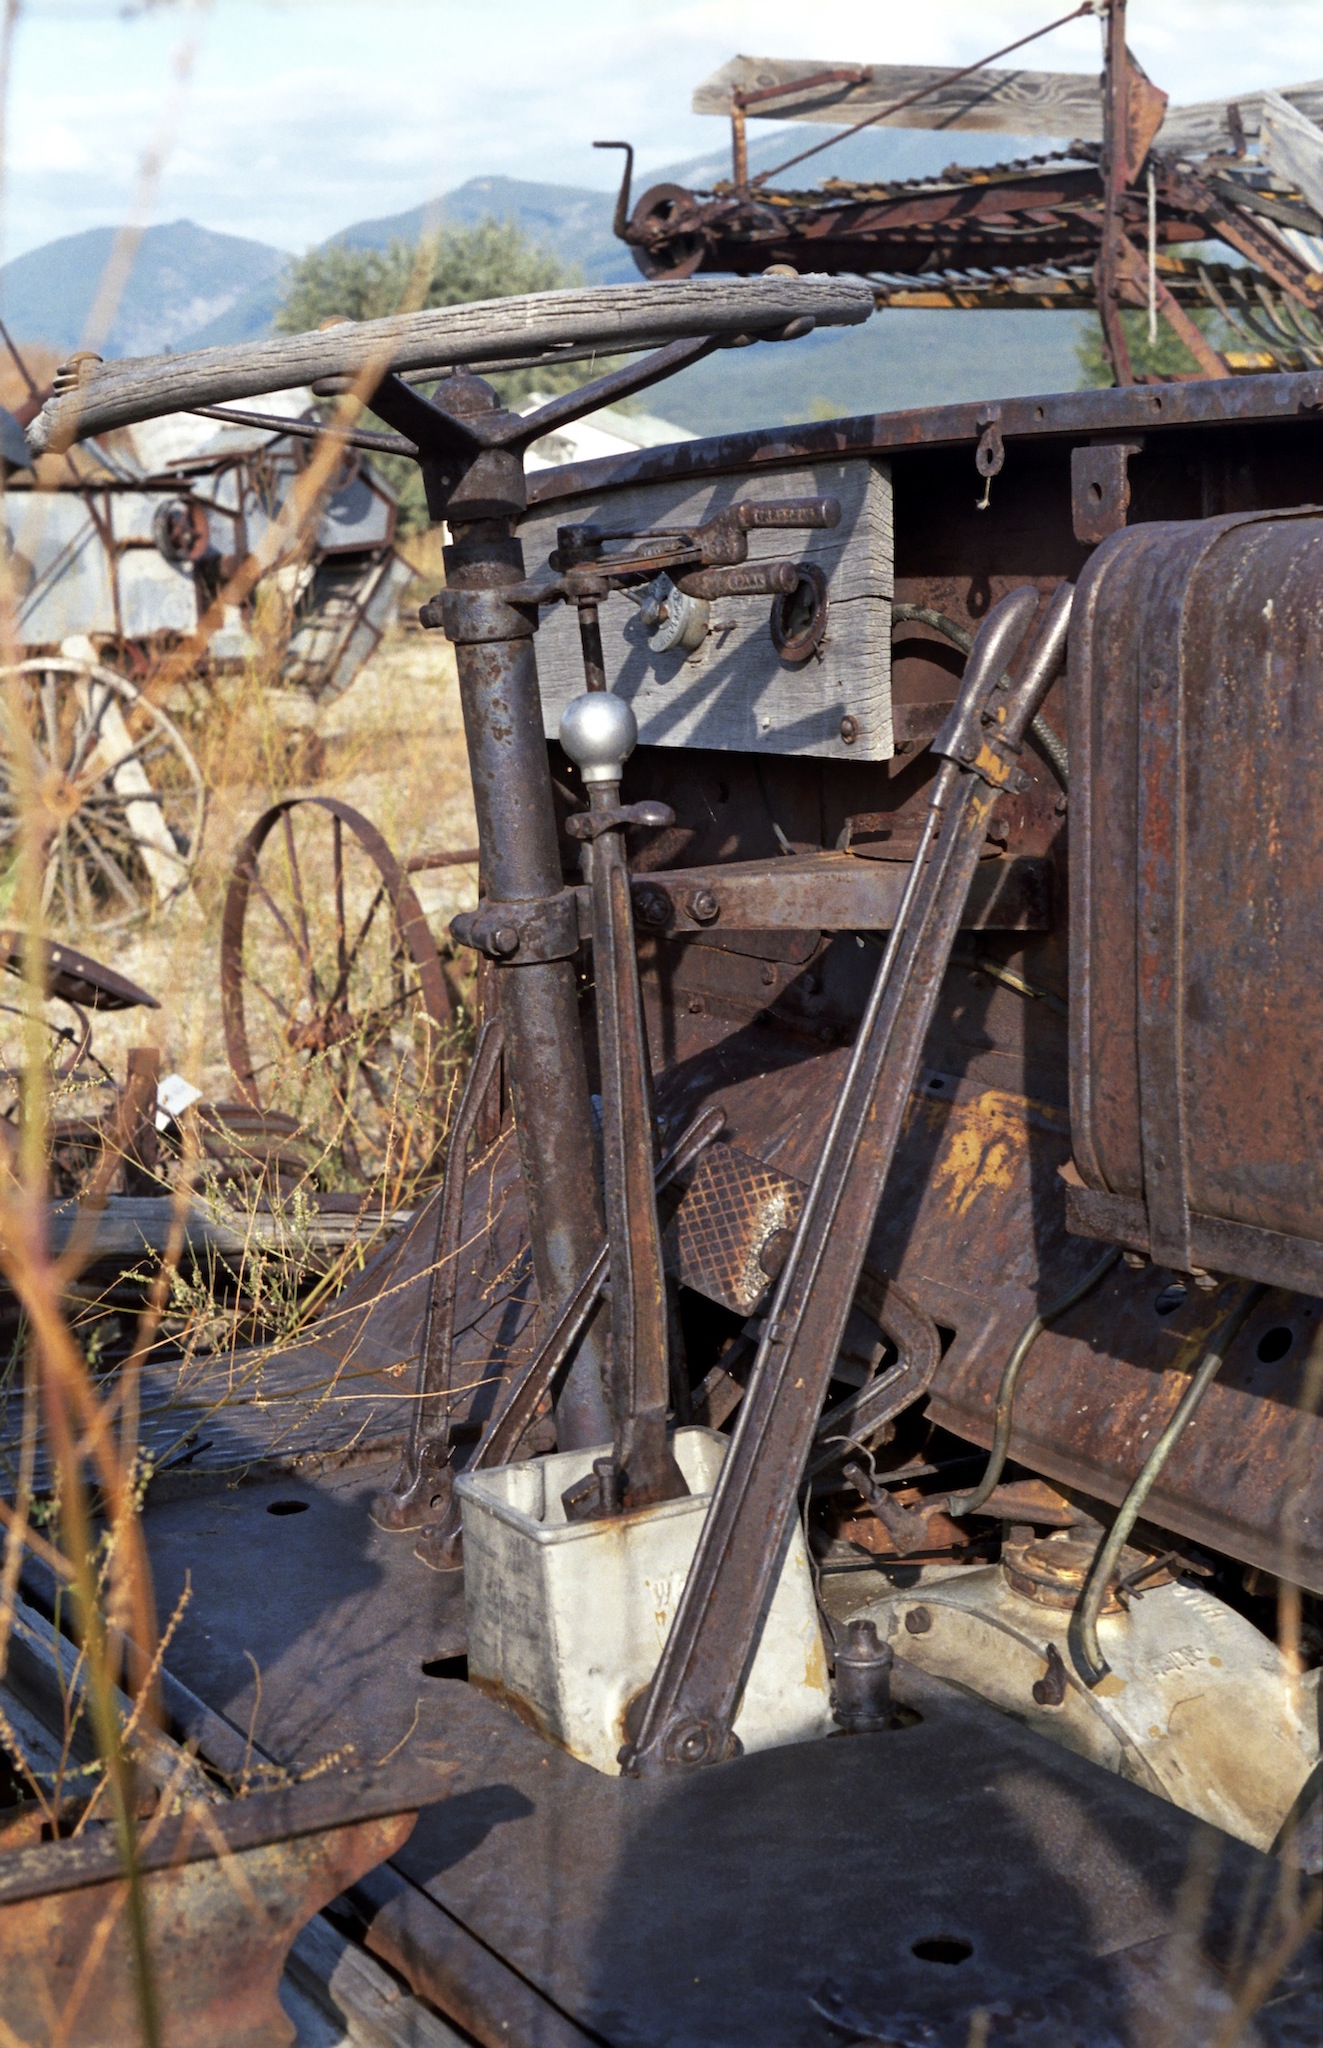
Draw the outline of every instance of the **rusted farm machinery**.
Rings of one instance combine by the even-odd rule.
[[[1323,360],[1323,129],[1323,86],[1316,82],[1278,92],[1254,90],[1228,102],[1173,107],[1127,49],[1125,0],[1097,9],[1087,4],[964,69],[736,58],[696,89],[694,111],[729,116],[732,136],[732,175],[707,192],[667,183],[650,187],[630,208],[633,150],[623,142],[595,146],[627,151],[614,225],[644,275],[655,280],[717,271],[752,276],[772,264],[868,277],[878,308],[1098,310],[1107,358],[1118,384],[1139,381],[1120,311],[1147,312],[1150,342],[1164,323],[1185,347],[1199,377],[1317,367]],[[996,166],[950,166],[937,177],[909,180],[827,178],[809,190],[779,183],[785,172],[876,125],[1074,139],[1040,156]],[[1102,77],[995,68],[997,60],[1090,11],[1103,15]],[[749,118],[840,127],[751,175],[747,135]],[[1190,316],[1193,309],[1217,315],[1224,331],[1220,349]]]
[[[200,852],[205,809],[204,779],[178,720],[144,687],[181,648],[194,648],[178,674],[201,671],[210,687],[257,657],[249,628],[257,582],[243,570],[257,559],[288,613],[279,663],[280,684],[320,701],[342,693],[378,644],[411,571],[394,547],[395,495],[357,450],[347,450],[327,479],[309,534],[290,524],[290,513],[316,430],[309,393],[286,395],[285,411],[255,431],[241,415],[172,418],[91,441],[62,475],[39,481],[29,472],[18,419],[8,416],[3,544],[20,661],[0,712],[0,859],[15,839],[26,774],[61,793],[47,866],[45,916],[54,929],[119,927],[171,901],[186,884]],[[33,417],[43,396],[29,377],[31,397],[20,413]]]
[[[524,478],[521,450],[556,423],[653,382],[730,340],[780,340],[872,311],[866,284],[774,276],[547,295],[90,373],[33,428],[49,445],[182,405],[233,402],[286,381],[357,376],[451,532],[445,587],[422,614],[455,645],[479,827],[484,896],[453,928],[482,957],[488,995],[441,1190],[296,1350],[263,1357],[253,1399],[198,1409],[188,1479],[148,1497],[143,1519],[165,1610],[189,1575],[194,1598],[168,1662],[208,1707],[201,1754],[243,1732],[292,1770],[333,1742],[457,1761],[452,1793],[344,1904],[363,1940],[478,2042],[1303,2043],[1317,1996],[1319,1594],[1323,1592],[1317,938],[1322,382],[1312,371],[1003,401],[993,490],[979,405],[729,435]],[[502,411],[482,371],[600,349],[642,358],[524,419]]]

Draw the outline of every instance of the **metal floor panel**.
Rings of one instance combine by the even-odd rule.
[[[282,1760],[306,1770],[353,1745],[358,1760],[377,1761],[399,1743],[460,1765],[449,1797],[425,1811],[395,1866],[589,2036],[614,2047],[819,2048],[866,2040],[908,2048],[964,2048],[982,2035],[1000,2048],[1125,2048],[1211,2041],[1227,2006],[1215,1972],[1188,1958],[1179,1897],[1206,1878],[1212,1891],[1203,1941],[1215,1956],[1228,1953],[1242,1906],[1271,1897],[1279,1873],[1265,1858],[1023,1729],[987,1706],[907,1670],[897,1686],[923,1716],[914,1727],[770,1752],[673,1782],[613,1780],[574,1762],[502,1706],[423,1666],[463,1648],[461,1575],[432,1573],[412,1557],[410,1539],[376,1531],[365,1508],[384,1471],[375,1461],[294,1482],[288,1476],[147,1506],[146,1521],[163,1617],[171,1612],[187,1577],[193,1591],[168,1658],[178,1677]],[[1316,1950],[1244,2040],[1287,2045],[1316,2039]],[[1162,2015],[1174,1969],[1183,2017]]]

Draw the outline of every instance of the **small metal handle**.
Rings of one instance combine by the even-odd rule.
[[[801,575],[799,567],[786,560],[693,571],[675,578],[676,587],[686,596],[706,600],[737,596],[787,595],[797,588]]]
[[[840,524],[841,510],[839,499],[829,496],[817,498],[765,502],[743,501],[734,505],[733,514],[736,525],[745,531],[763,528],[782,529],[819,529],[834,528]]]
[[[736,523],[745,532],[752,532],[756,526],[840,526],[840,498],[783,498],[774,504],[762,504],[746,498],[732,508]]]

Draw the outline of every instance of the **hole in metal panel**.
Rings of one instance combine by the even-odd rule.
[[[964,1938],[944,1935],[924,1938],[912,1943],[911,1952],[918,1960],[951,1966],[961,1963],[973,1954],[973,1944]]]
[[[278,1499],[267,1504],[266,1511],[270,1514],[280,1516],[296,1515],[307,1511],[309,1506],[308,1501],[293,1499]]]
[[[1256,1355],[1260,1362],[1272,1364],[1284,1359],[1294,1345],[1295,1333],[1288,1326],[1277,1325],[1271,1328],[1262,1335],[1256,1348]]]
[[[467,1683],[468,1673],[468,1663],[466,1654],[461,1654],[424,1660],[420,1667],[422,1674],[429,1677],[448,1679]]]

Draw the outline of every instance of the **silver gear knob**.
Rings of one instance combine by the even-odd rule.
[[[623,764],[635,747],[638,736],[637,720],[629,704],[609,691],[588,692],[574,699],[562,714],[559,730],[560,746],[581,771],[585,784],[619,781]]]

